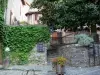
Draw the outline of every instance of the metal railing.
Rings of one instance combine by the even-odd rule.
[[[55,45],[64,44],[74,43],[74,33],[68,33],[68,34],[64,36],[60,36],[56,39],[54,39],[52,38],[50,42],[51,45]]]
[[[100,65],[100,43],[92,43],[88,48],[88,52],[89,62],[89,66],[96,66]],[[91,61],[92,61],[92,62],[91,63]]]
[[[64,44],[68,44],[73,43],[75,42],[75,38],[71,36],[69,37],[66,36],[62,38]]]

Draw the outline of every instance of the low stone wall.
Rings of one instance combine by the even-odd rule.
[[[47,47],[45,43],[44,45],[44,51],[42,52],[38,52],[37,47],[37,45],[34,47],[30,53],[29,58],[29,64],[44,64],[42,65],[47,64]]]
[[[92,66],[96,66],[99,65],[100,62],[98,61],[100,58],[97,58],[96,56],[95,61],[94,63],[94,59],[93,55],[89,57],[88,51],[89,52],[90,51],[94,52],[91,50],[94,48],[90,48],[90,49],[87,47],[78,46],[77,44],[73,45],[66,45],[61,47],[60,46],[58,50],[59,56],[63,56],[67,58],[66,66],[67,64],[67,66],[80,67],[85,67]],[[99,54],[99,56],[100,56],[100,55]],[[95,62],[95,65],[94,64]]]
[[[58,51],[59,51],[59,56],[63,56],[67,58],[67,63],[65,64],[69,66],[80,67],[78,66],[83,67],[88,66],[88,61],[89,63],[88,58],[88,52],[87,48],[83,47],[76,46],[74,45],[75,46],[71,45],[70,46],[68,45],[60,47]]]
[[[52,60],[51,62],[52,58],[58,57],[59,55],[58,50],[56,49],[51,49],[53,50],[48,50],[47,53],[47,60],[49,65],[52,65]]]

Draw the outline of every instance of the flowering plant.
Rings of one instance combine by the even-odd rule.
[[[66,58],[62,57],[55,57],[57,58],[53,58],[52,61],[53,63],[61,65],[64,65],[66,61]]]

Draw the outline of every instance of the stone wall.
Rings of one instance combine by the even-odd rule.
[[[67,66],[80,67],[84,67],[95,66],[100,65],[100,54],[99,51],[100,53],[100,49],[98,46],[96,50],[95,48],[95,55],[93,55],[89,56],[89,51],[93,53],[93,48],[79,46],[76,44],[73,45],[66,45],[61,47],[60,46],[58,50],[59,56],[63,56],[67,58],[66,66],[67,64]],[[94,61],[94,57],[92,56],[95,56],[95,63]],[[98,48],[98,52],[96,51]]]
[[[48,62],[52,64],[51,59],[59,56],[63,56],[67,58],[66,66],[67,64],[67,66],[78,67],[83,67],[96,66],[100,65],[100,44],[95,44],[94,43],[95,47],[84,47],[80,46],[77,44],[73,44],[69,45],[60,46],[56,49],[52,50],[49,50],[48,53],[47,58],[48,56]],[[95,54],[94,56],[93,51],[95,48]],[[94,58],[95,55],[95,60]]]
[[[47,60],[49,65],[52,65],[52,61],[51,63],[52,58],[58,57],[59,55],[58,50],[56,49],[51,49],[53,50],[48,50],[47,53]]]
[[[65,45],[67,46],[63,46],[58,49],[59,53],[59,56],[63,56],[67,58],[67,60],[66,65],[70,66],[79,67],[83,67],[88,66],[88,49],[84,47],[81,47],[73,45]]]
[[[45,43],[44,46],[44,52],[38,52],[37,48],[37,44],[30,53],[29,58],[29,64],[38,64],[39,66],[39,64],[43,65],[47,64],[47,47]]]

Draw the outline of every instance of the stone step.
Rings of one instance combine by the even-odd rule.
[[[0,70],[0,75],[48,75],[47,73],[49,73],[47,72],[52,70],[52,66],[50,65],[30,65],[24,66],[26,65],[22,66],[16,65],[17,66],[13,66],[8,68],[4,70]],[[26,73],[28,72],[28,74]],[[28,71],[29,70],[29,73]],[[33,70],[33,71],[32,72],[32,70]]]
[[[52,71],[48,71],[48,74],[46,75],[56,75],[56,72]]]
[[[3,70],[4,71],[0,71],[0,75],[47,75],[47,73],[43,73],[42,71],[38,72],[33,73],[35,72],[28,72],[28,73],[24,71],[11,71],[13,70],[9,71],[11,70],[7,71]]]

